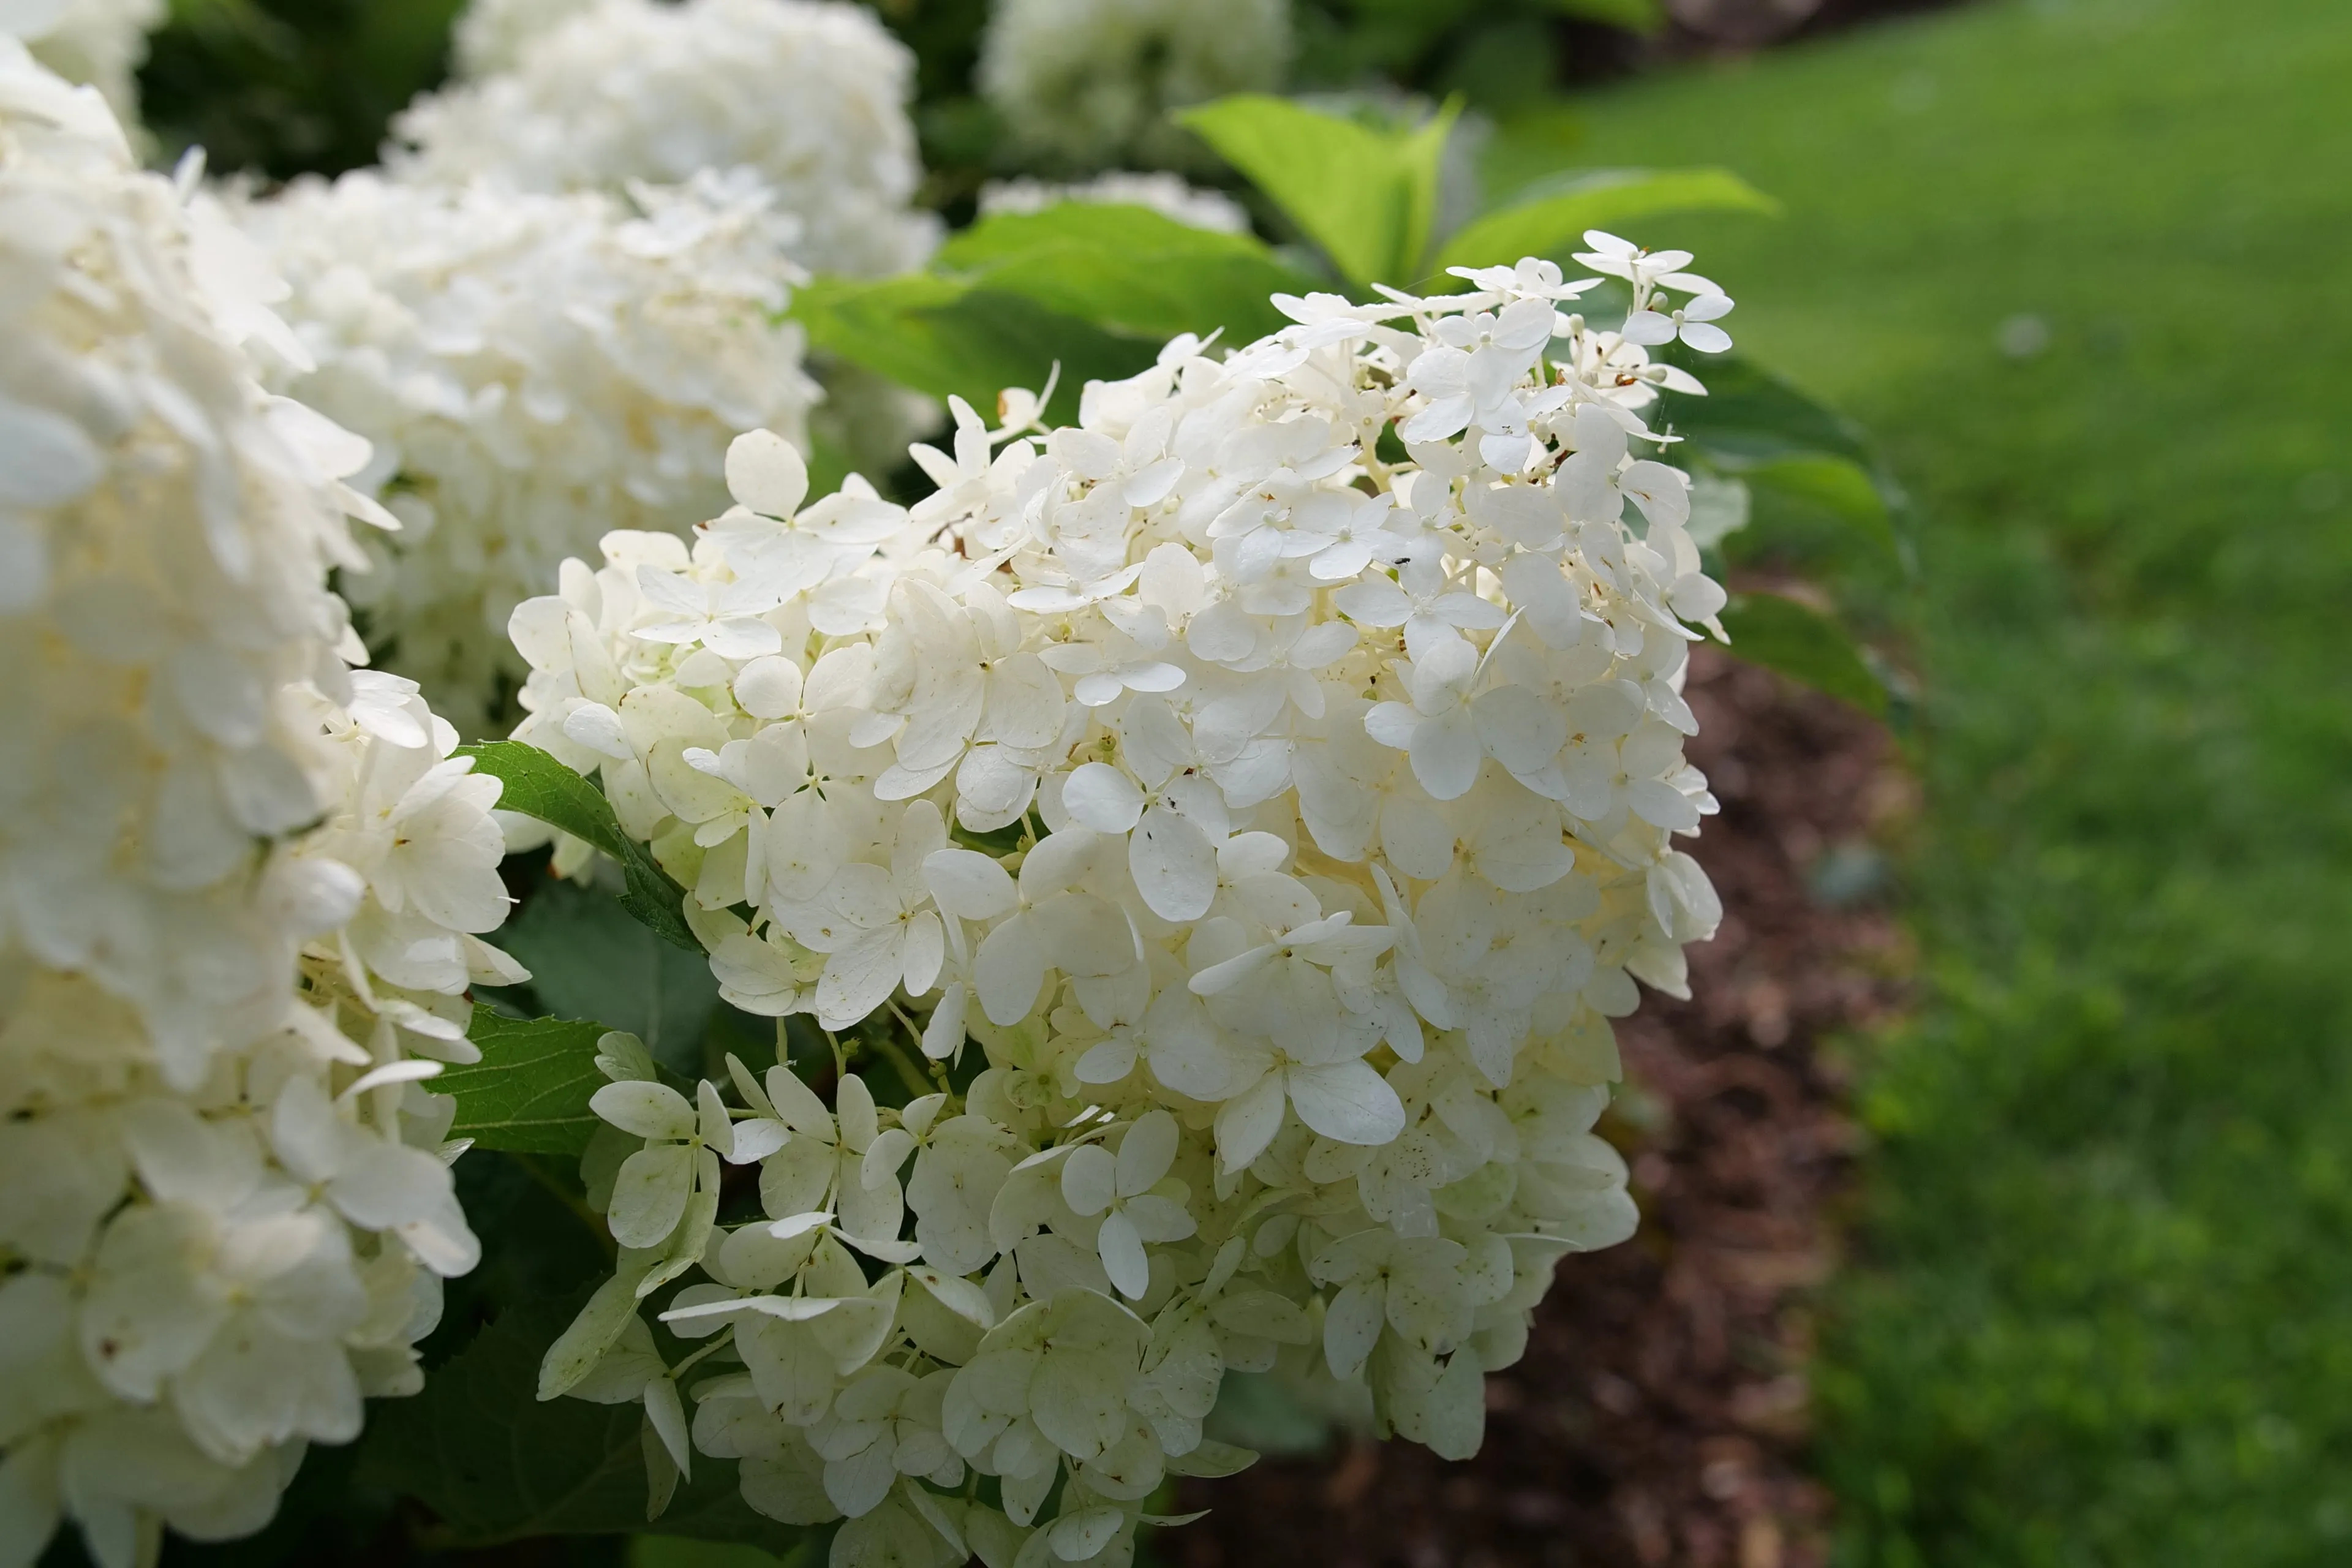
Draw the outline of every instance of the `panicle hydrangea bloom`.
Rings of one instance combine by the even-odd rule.
[[[1132,158],[1165,163],[1181,155],[1182,142],[1164,120],[1168,110],[1235,92],[1276,89],[1291,58],[1292,41],[1288,0],[996,0],[982,43],[977,82],[982,95],[1001,115],[1013,146],[1034,162],[1060,169],[1087,170]]]
[[[981,216],[1035,213],[1064,202],[1140,205],[1192,227],[1234,235],[1249,232],[1249,216],[1236,201],[1221,192],[1193,187],[1173,173],[1109,172],[1080,183],[1063,184],[1025,178],[985,183],[977,200]]]
[[[95,86],[106,99],[121,122],[135,134],[139,121],[139,96],[136,73],[148,54],[148,34],[165,18],[167,0],[21,0],[10,20],[27,41],[35,58],[68,81]]]
[[[622,1248],[617,1274],[547,1355],[541,1394],[644,1403],[658,1482],[702,1455],[735,1458],[751,1505],[793,1522],[841,1519],[835,1564],[1128,1563],[1145,1502],[1168,1473],[1223,1474],[1248,1456],[1202,1439],[1224,1371],[1267,1368],[1284,1346],[1366,1386],[1382,1426],[1458,1458],[1479,1445],[1484,1373],[1513,1362],[1560,1255],[1621,1241],[1635,1225],[1622,1161],[1592,1130],[1618,1069],[1610,1021],[1637,1006],[1636,980],[1685,994],[1685,944],[1712,932],[1720,906],[1680,840],[1717,806],[1682,748],[1696,722],[1680,692],[1688,647],[1725,603],[1685,532],[1689,488],[1644,416],[1663,390],[1701,390],[1633,339],[1572,313],[1587,280],[1536,260],[1465,274],[1473,291],[1438,299],[1279,299],[1294,326],[1231,354],[1184,337],[1133,380],[1087,387],[1077,426],[1031,436],[1035,399],[1010,395],[1004,430],[959,404],[953,451],[916,448],[938,492],[905,512],[856,483],[813,504],[790,446],[754,433],[729,453],[734,506],[695,540],[619,532],[512,622],[532,669],[519,736],[600,777],[622,823],[677,875],[726,998],[759,1015],[804,1015],[937,1087],[893,1106],[844,1071],[829,1105],[784,1062],[680,1094],[627,1037],[610,1036],[587,1180]],[[1718,297],[1679,264],[1593,236],[1643,323],[1676,288]],[[727,1164],[759,1166],[759,1210],[721,1202]],[[673,1365],[658,1353],[644,1314],[703,1344]]]
[[[423,683],[435,704],[475,735],[496,708],[500,681],[521,673],[502,630],[512,607],[610,528],[683,528],[725,500],[717,478],[730,434],[762,424],[802,442],[817,389],[803,370],[802,328],[780,319],[794,270],[777,259],[770,195],[753,180],[704,174],[682,187],[635,187],[629,204],[597,193],[515,195],[480,186],[424,186],[357,172],[329,184],[312,180],[241,208],[239,219],[292,285],[285,310],[314,366],[280,376],[281,387],[374,443],[374,458],[358,480],[402,519],[404,529],[370,542],[371,571],[344,584],[387,666]]]
[[[393,521],[336,478],[366,461],[365,443],[258,384],[240,343],[256,338],[299,353],[268,309],[272,279],[235,232],[163,177],[141,173],[102,99],[45,72],[12,37],[0,37],[0,718],[11,739],[0,754],[0,1564],[30,1564],[67,1518],[104,1568],[152,1562],[165,1525],[205,1539],[246,1533],[267,1521],[307,1444],[356,1436],[364,1396],[416,1388],[415,1345],[438,1314],[439,1282],[477,1259],[441,1148],[455,1106],[418,1087],[446,1062],[478,1058],[466,1038],[467,982],[523,978],[482,936],[504,919],[495,780],[477,777],[408,682],[346,666],[356,650],[327,567],[360,564],[344,517]]]
[[[772,192],[774,209],[794,221],[785,247],[793,259],[814,270],[878,277],[919,267],[938,242],[938,219],[910,206],[922,175],[908,105],[914,84],[914,58],[866,8],[833,0],[688,0],[676,6],[647,0],[600,0],[570,20],[526,42],[509,68],[420,100],[395,124],[411,149],[393,163],[402,178],[457,184],[478,177],[519,191],[621,190],[632,180],[681,184],[705,171],[751,168]]]
[[[475,78],[516,68],[535,42],[590,7],[595,0],[473,0],[454,24],[452,45],[456,67],[461,77]]]

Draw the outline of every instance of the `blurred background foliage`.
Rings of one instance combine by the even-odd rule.
[[[1848,19],[1862,7],[1747,0],[1575,4],[1320,0],[1300,6],[1297,86],[1329,92],[1381,79],[1431,99],[1457,94],[1492,127],[1475,165],[1490,204],[1571,165],[1724,165],[1780,202],[1782,217],[1692,215],[1643,234],[1696,248],[1740,299],[1744,344],[1867,426],[1911,499],[1919,572],[1917,755],[1927,795],[1903,863],[1925,973],[1915,1018],[1854,1050],[1872,1135],[1853,1258],[1828,1296],[1819,1464],[1840,1498],[1842,1562],[1855,1565],[2304,1564],[2352,1557],[2352,999],[2334,942],[2352,919],[2352,704],[2342,700],[2342,605],[2352,584],[2352,463],[2344,447],[2352,306],[2336,276],[2352,227],[2348,16],[2313,0],[1996,0],[1729,62],[1692,57]],[[277,178],[372,162],[385,117],[443,72],[450,0],[178,0],[142,80],[160,142]],[[1907,598],[1900,541],[1857,558],[1851,498],[1799,468],[1751,487],[1766,527],[1730,542],[1732,564],[1838,576],[1850,615],[1900,619]],[[921,125],[940,205],[961,216],[993,161],[994,128],[969,89],[984,0],[877,0],[922,60]],[[279,1525],[236,1562],[362,1561],[396,1507],[349,1450],[314,1456]],[[517,1158],[461,1168],[551,1253],[595,1246],[552,1170]],[[450,1344],[499,1304],[543,1303],[560,1270],[520,1257],[452,1290]],[[596,1540],[533,1561],[668,1563],[671,1546]],[[709,1005],[681,985],[661,1005]]]
[[[1860,418],[1915,497],[1923,582],[1921,759],[1926,794],[1904,880],[1925,969],[1914,1019],[1857,1052],[1870,1131],[1859,1234],[1815,1371],[1822,1470],[1836,1490],[1852,1565],[2313,1564],[2352,1561],[2352,993],[2335,947],[2352,913],[2352,730],[2341,609],[2352,583],[2352,462],[2346,451],[2352,308],[2338,281],[2352,215],[2341,171],[2352,164],[2352,16],[2300,0],[2010,0],[1585,98],[1591,160],[1720,161],[1784,203],[1777,225],[1695,216],[1668,226],[1739,294],[1744,347]]]
[[[151,36],[149,58],[141,74],[142,114],[167,150],[202,145],[215,172],[250,172],[276,180],[310,172],[331,174],[374,163],[390,118],[419,92],[440,83],[448,70],[450,28],[464,0],[173,0],[168,23]]]

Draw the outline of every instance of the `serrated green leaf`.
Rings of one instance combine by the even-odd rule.
[[[531,971],[530,988],[541,1011],[566,1018],[589,1018],[637,1036],[663,1064],[690,1079],[701,1075],[701,1037],[719,1002],[718,983],[701,950],[689,953],[660,940],[606,897],[551,876],[525,900],[518,915],[499,932],[499,944]]]
[[[1721,615],[1733,656],[1771,669],[1882,718],[1887,710],[1886,688],[1871,670],[1853,637],[1833,618],[1787,596],[1765,593],[1735,594]]]
[[[449,1136],[472,1139],[482,1148],[536,1153],[580,1153],[600,1123],[589,1106],[590,1097],[607,1081],[595,1066],[596,1042],[608,1029],[603,1023],[549,1018],[519,1021],[478,1005],[468,1036],[483,1057],[478,1064],[447,1068],[430,1083],[433,1092],[455,1096],[459,1107]]]
[[[633,1533],[646,1530],[646,1489],[641,1446],[642,1407],[634,1405],[603,1405],[568,1398],[541,1403],[536,1397],[538,1362],[585,1298],[583,1293],[508,1310],[435,1373],[420,1394],[373,1407],[359,1466],[362,1480],[415,1498],[437,1517],[436,1544],[470,1550],[535,1536]],[[751,1544],[787,1558],[818,1534],[782,1525],[755,1512],[740,1498],[734,1463],[697,1456],[692,1481],[684,1483],[655,1527],[667,1535]]]
[[[594,784],[546,752],[519,742],[502,741],[459,748],[456,754],[474,758],[477,771],[499,778],[505,784],[499,805],[547,823],[584,840],[620,864],[626,887],[619,901],[633,916],[669,943],[698,954],[704,951],[682,915],[685,890],[659,867],[648,849],[622,832],[609,802]]]
[[[821,277],[795,293],[790,314],[804,324],[814,345],[932,396],[961,395],[986,416],[996,408],[998,394],[1009,386],[1041,391],[1057,363],[1062,369],[1056,394],[1045,415],[1050,423],[1075,422],[1078,393],[1088,379],[1122,379],[1151,365],[1161,342],[1117,333],[1018,294],[956,278],[913,274],[871,282]]]
[[[1347,281],[1360,287],[1378,282],[1407,286],[1418,277],[1436,208],[1441,158],[1457,110],[1451,104],[1415,132],[1390,132],[1271,96],[1236,95],[1183,110],[1175,117],[1258,186],[1328,256]]]
[[[1209,232],[1137,205],[1070,202],[1040,212],[988,217],[951,238],[934,259],[934,268],[1125,335],[1161,341],[1189,331],[1204,335],[1222,327],[1229,342],[1247,342],[1288,322],[1268,301],[1275,292],[1301,292],[1316,286],[1313,279],[1286,264],[1254,237]]]
[[[1728,171],[1710,168],[1656,171],[1609,171],[1580,174],[1564,186],[1518,201],[1471,221],[1444,242],[1433,269],[1443,275],[1446,268],[1509,265],[1527,256],[1559,258],[1580,247],[1586,229],[1610,227],[1664,212],[1732,210],[1774,213],[1778,205]],[[1467,285],[1449,278],[1430,287],[1459,289]]]

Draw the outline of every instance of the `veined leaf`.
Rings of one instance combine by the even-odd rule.
[[[458,1108],[450,1136],[473,1139],[478,1147],[523,1152],[569,1154],[581,1152],[600,1123],[588,1101],[607,1080],[595,1065],[598,1039],[608,1031],[604,1024],[551,1018],[519,1021],[478,1005],[468,1036],[483,1056],[479,1064],[447,1068],[431,1081],[432,1091],[455,1096]]]
[[[1870,669],[1853,638],[1836,620],[1790,597],[1766,593],[1736,594],[1720,616],[1734,656],[1771,669],[1882,718],[1887,710],[1886,688]]]
[[[1276,203],[1353,284],[1410,284],[1418,275],[1434,215],[1441,158],[1457,110],[1451,105],[1414,132],[1391,133],[1265,95],[1238,95],[1185,110],[1176,116]]]
[[[583,1294],[508,1310],[436,1373],[422,1394],[373,1408],[359,1468],[364,1480],[420,1500],[439,1520],[436,1544],[475,1549],[532,1536],[632,1533],[646,1529],[646,1489],[641,1443],[642,1406],[604,1405],[565,1397],[542,1404],[536,1397],[539,1360],[585,1299]],[[667,1535],[747,1543],[786,1556],[816,1536],[758,1515],[740,1497],[734,1463],[697,1456],[691,1482],[684,1482],[654,1528]]]
[[[545,752],[520,742],[503,741],[460,748],[457,754],[473,757],[477,771],[500,779],[505,786],[499,803],[501,808],[515,811],[547,823],[584,840],[622,865],[626,888],[619,901],[636,919],[670,943],[699,954],[703,950],[683,916],[684,889],[662,869],[646,847],[628,837],[621,829],[609,802],[593,784]]]
[[[1268,301],[1270,294],[1312,289],[1316,280],[1290,267],[1254,237],[1202,231],[1139,205],[1070,202],[1036,213],[992,216],[952,237],[936,257],[933,267],[1119,333],[1157,340],[1223,329],[1229,342],[1244,343],[1287,323]]]
[[[1704,210],[1743,210],[1769,214],[1778,210],[1776,203],[1727,170],[1710,168],[1656,171],[1611,171],[1582,175],[1565,187],[1517,202],[1473,220],[1445,241],[1433,268],[1507,266],[1527,256],[1557,257],[1577,248],[1586,229],[1611,227],[1660,213]],[[1429,287],[1455,289],[1466,287],[1460,279],[1446,279]]]

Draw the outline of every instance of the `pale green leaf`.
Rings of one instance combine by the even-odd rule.
[[[1268,300],[1276,292],[1304,292],[1316,281],[1287,264],[1254,237],[1203,231],[1137,205],[1071,202],[1037,213],[989,216],[950,240],[934,260],[933,267],[1115,332],[1157,340],[1223,329],[1228,342],[1247,342],[1287,323]]]
[[[1571,184],[1517,202],[1473,220],[1444,243],[1434,268],[1507,266],[1528,256],[1559,258],[1580,247],[1588,228],[1611,228],[1667,212],[1740,210],[1769,214],[1778,210],[1772,200],[1727,171],[1710,167],[1657,171],[1607,171],[1578,176]],[[1465,288],[1460,279],[1449,279],[1443,287]]]
[[[1416,279],[1435,210],[1442,154],[1456,111],[1451,106],[1415,132],[1390,132],[1265,95],[1237,95],[1182,111],[1176,117],[1274,201],[1305,235],[1322,248],[1347,281],[1361,287],[1377,281],[1403,286]]]

